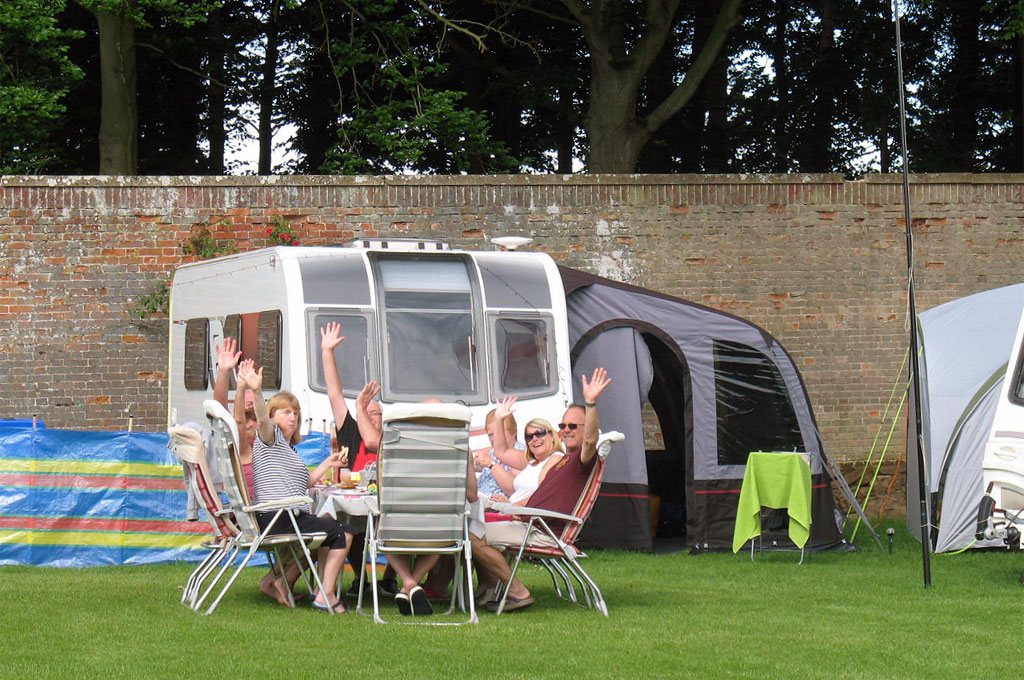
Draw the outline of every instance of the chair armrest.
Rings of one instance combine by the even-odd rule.
[[[491,504],[491,508],[502,514],[553,518],[578,523],[582,523],[581,519],[574,516],[543,509],[519,506],[509,503],[504,503],[500,502]]]
[[[282,509],[286,509],[304,505],[310,505],[314,500],[308,496],[294,496],[280,499],[273,501],[245,506],[243,510],[247,512],[258,512]]]
[[[612,443],[622,442],[625,438],[625,434],[617,431],[611,431],[600,434],[596,445],[598,457],[606,459],[611,450]]]

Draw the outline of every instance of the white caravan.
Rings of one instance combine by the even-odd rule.
[[[1024,346],[1024,315],[1022,315],[1003,380],[991,430],[985,446],[982,468],[985,495],[980,509],[978,538],[1001,538],[1008,546],[1024,549],[1024,542],[1021,537],[1024,532]]]
[[[353,415],[355,395],[370,380],[380,381],[382,403],[417,402],[431,398],[468,405],[473,411],[473,428],[481,430],[486,412],[504,395],[517,395],[516,417],[520,430],[531,417],[560,418],[572,396],[564,288],[554,261],[547,254],[528,252],[474,252],[454,250],[438,241],[358,239],[336,247],[274,247],[183,265],[176,270],[170,295],[169,424],[204,420],[203,401],[211,397],[216,376],[216,345],[226,337],[237,339],[244,356],[264,368],[264,394],[287,388],[297,396],[302,408],[302,432],[329,432],[333,422],[320,359],[320,329],[329,322],[340,322],[345,339],[336,349],[336,361]]]

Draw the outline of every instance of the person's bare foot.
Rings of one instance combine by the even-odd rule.
[[[290,597],[289,588],[286,579],[282,576],[276,576],[273,580],[274,598],[279,604],[290,608],[294,606]]]
[[[259,591],[265,596],[276,601],[277,599],[277,593],[274,587],[274,579],[272,573],[267,573],[261,580],[259,584]]]

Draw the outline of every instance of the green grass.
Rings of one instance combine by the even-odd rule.
[[[932,587],[923,587],[920,548],[899,524],[893,557],[872,543],[856,553],[817,554],[800,566],[794,553],[765,553],[754,564],[747,553],[692,556],[595,552],[585,565],[606,594],[611,616],[607,618],[557,599],[545,571],[528,566],[523,577],[538,601],[534,608],[497,617],[484,611],[479,626],[448,627],[380,626],[356,614],[332,617],[304,606],[289,612],[258,595],[255,587],[262,570],[248,569],[212,616],[201,616],[179,604],[179,586],[191,572],[191,565],[72,569],[0,567],[0,678],[282,678],[286,677],[503,679],[530,678],[984,678],[1020,676],[1021,661],[1013,643],[1024,615],[1023,554],[998,552],[932,556]]]

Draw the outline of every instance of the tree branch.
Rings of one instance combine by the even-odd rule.
[[[689,68],[683,80],[669,95],[644,121],[644,129],[650,135],[682,108],[691,98],[717,58],[731,29],[737,20],[737,13],[741,0],[723,0],[721,9],[705,43]]]
[[[136,42],[136,47],[145,47],[161,55],[173,66],[181,70],[192,74],[202,79],[207,79],[212,83],[220,87],[227,89],[228,85],[211,76],[179,63],[167,55],[164,50],[149,43]]]

